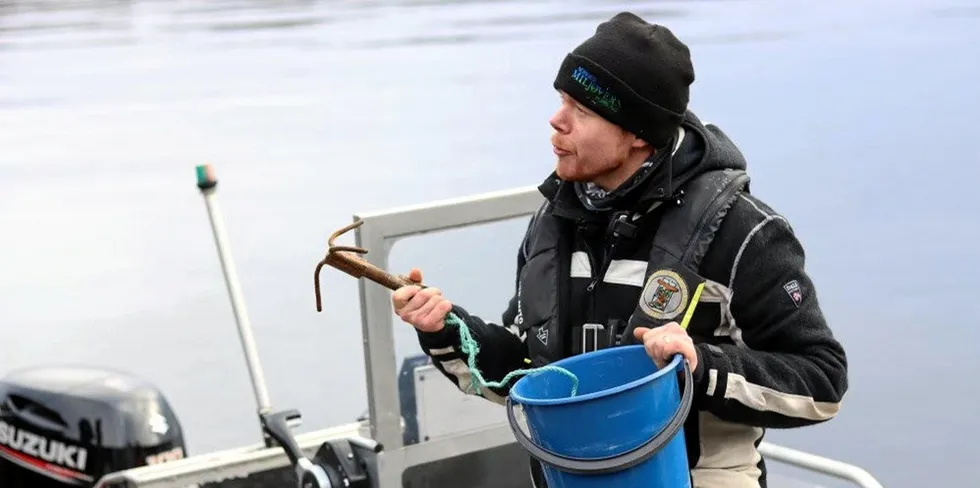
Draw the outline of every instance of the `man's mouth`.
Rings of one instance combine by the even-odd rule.
[[[572,153],[557,146],[553,146],[553,153],[560,157],[569,155]]]

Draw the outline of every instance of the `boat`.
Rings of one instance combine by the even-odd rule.
[[[127,373],[94,368],[40,367],[10,373],[0,381],[0,486],[7,488],[61,488],[69,485],[90,488],[287,488],[504,487],[533,488],[528,471],[528,455],[518,445],[501,406],[461,392],[420,353],[397,364],[389,290],[365,279],[358,280],[368,405],[366,415],[347,423],[296,435],[291,432],[301,414],[294,410],[272,411],[265,388],[214,196],[217,181],[199,168],[199,188],[204,193],[256,397],[264,441],[220,451],[184,456],[180,425],[161,391]],[[354,215],[356,245],[371,251],[363,259],[382,269],[387,269],[389,245],[398,238],[530,217],[543,201],[536,187],[526,187]],[[862,467],[765,441],[758,447],[769,465],[782,463],[819,475],[840,479],[863,488],[882,488],[882,484]],[[768,483],[771,488],[815,488],[817,484],[771,475]]]

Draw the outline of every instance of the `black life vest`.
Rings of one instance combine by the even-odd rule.
[[[749,178],[743,170],[726,169],[706,172],[684,184],[684,200],[682,205],[672,205],[664,210],[651,249],[645,274],[644,286],[623,336],[623,344],[632,342],[632,329],[637,326],[656,327],[674,321],[681,323],[691,307],[692,300],[697,303],[706,280],[699,273],[700,264],[725,216],[740,193],[747,190]],[[526,336],[531,364],[536,367],[561,359],[566,355],[561,324],[568,323],[567,308],[562,306],[560,297],[566,296],[570,278],[571,244],[562,234],[562,219],[549,213],[550,202],[546,202],[533,217],[523,251],[525,260],[518,282],[518,312],[515,323]]]

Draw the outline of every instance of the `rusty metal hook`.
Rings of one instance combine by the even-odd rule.
[[[368,250],[354,246],[338,246],[333,242],[340,236],[350,231],[363,225],[363,220],[357,220],[352,223],[345,226],[331,234],[331,235],[328,239],[328,253],[339,252],[343,251],[356,253],[357,254],[367,254]]]
[[[366,261],[360,255],[367,254],[367,250],[359,247],[351,246],[340,246],[335,244],[335,240],[340,236],[349,231],[359,227],[363,224],[363,220],[358,220],[337,230],[328,239],[328,249],[324,258],[317,264],[314,274],[314,283],[317,311],[322,312],[322,304],[319,278],[321,269],[325,265],[329,265],[356,278],[366,278],[392,290],[405,286],[415,284],[422,285],[412,281],[406,277],[389,273]]]

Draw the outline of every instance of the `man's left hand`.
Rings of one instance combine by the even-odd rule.
[[[675,354],[680,354],[689,362],[691,371],[696,371],[698,363],[697,353],[693,341],[684,329],[677,322],[671,322],[660,327],[653,328],[637,327],[633,332],[636,339],[642,341],[647,353],[660,369],[670,361]]]

